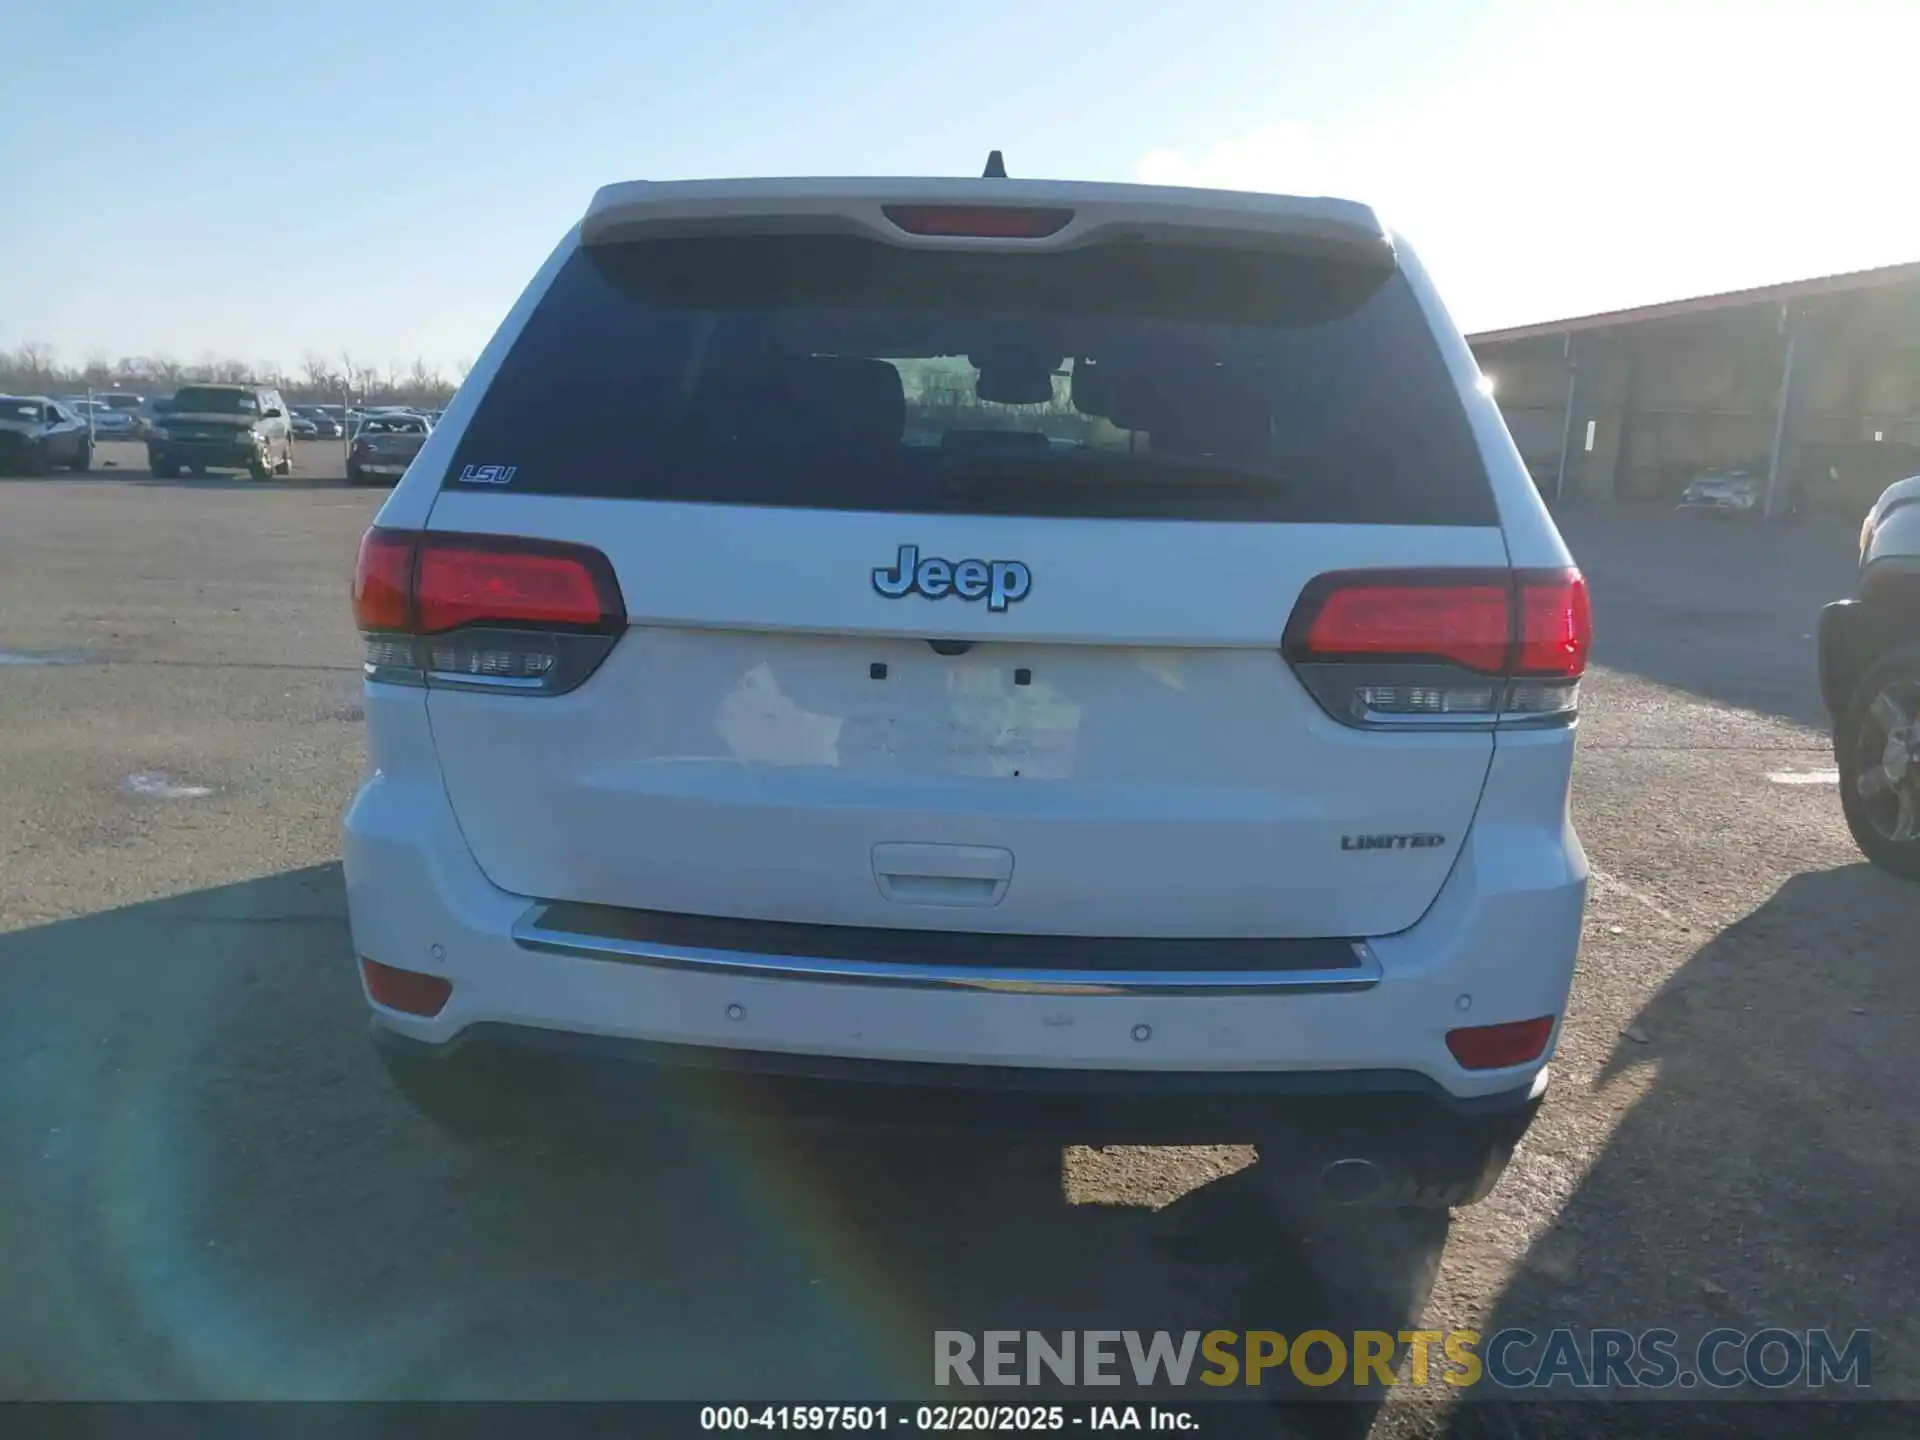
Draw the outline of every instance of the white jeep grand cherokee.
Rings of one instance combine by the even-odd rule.
[[[1037,1127],[1082,1140],[1246,1141],[1336,1196],[1447,1206],[1484,1195],[1537,1107],[1577,956],[1587,867],[1567,815],[1577,693],[1591,634],[1586,592],[1457,331],[1411,252],[1362,205],[1327,199],[997,179],[626,183],[603,188],[521,297],[363,541],[354,588],[373,772],[344,821],[351,927],[382,1056],[421,1109],[456,1128],[569,1113],[584,1099],[628,1106],[746,1091],[778,1115]]]

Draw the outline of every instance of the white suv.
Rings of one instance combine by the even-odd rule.
[[[1575,706],[1591,630],[1585,589],[1460,338],[1411,252],[1362,205],[1325,199],[1004,179],[627,183],[603,188],[522,296],[365,538],[355,579],[373,773],[344,821],[353,936],[382,1054],[408,1095],[443,1123],[478,1126],[558,1087],[618,1104],[746,1090],[781,1114],[1038,1126],[1086,1140],[1264,1141],[1279,1167],[1339,1194],[1445,1206],[1484,1194],[1537,1107],[1577,955],[1587,866],[1567,817]]]

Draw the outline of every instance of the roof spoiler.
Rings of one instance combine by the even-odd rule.
[[[598,190],[579,226],[580,242],[587,247],[678,236],[737,234],[855,234],[902,247],[996,250],[1066,250],[1097,243],[1138,241],[1302,250],[1392,269],[1396,263],[1392,239],[1370,207],[1341,199],[1115,184],[982,178],[813,178],[619,183]],[[1043,207],[1073,212],[1066,224],[1043,236],[909,234],[886,215],[888,207]]]

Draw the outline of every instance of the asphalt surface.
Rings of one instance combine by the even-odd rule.
[[[1873,1328],[1875,1393],[1920,1398],[1920,1109],[1910,1081],[1920,894],[1861,863],[1824,777],[1832,762],[1811,671],[1813,615],[1850,580],[1845,527],[1759,530],[1652,515],[1570,519],[1566,533],[1593,581],[1600,634],[1582,724],[1574,810],[1595,874],[1582,966],[1548,1105],[1492,1199],[1433,1227],[1381,1226],[1342,1245],[1292,1229],[1263,1202],[1245,1150],[1044,1150],[979,1141],[843,1141],[686,1128],[613,1147],[470,1150],[448,1142],[396,1099],[370,1053],[344,919],[336,827],[363,765],[356,649],[345,598],[353,547],[382,495],[331,484],[317,456],[293,481],[149,481],[133,446],[91,477],[0,481],[0,1295],[0,1398],[855,1397],[923,1391],[934,1329],[1355,1329],[1532,1326]],[[1461,1434],[1585,1434],[1579,1414],[1466,1404]],[[1452,1396],[1401,1392],[1378,1417],[1329,1416],[1325,1428],[1420,1434]]]

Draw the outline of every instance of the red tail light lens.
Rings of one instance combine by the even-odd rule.
[[[529,548],[519,545],[476,544],[470,541],[442,541],[429,534],[420,552],[416,594],[420,632],[434,634],[481,622],[533,626],[598,627],[610,619],[623,619],[610,568],[599,552],[577,547]]]
[[[437,1016],[444,1008],[452,993],[452,983],[443,977],[390,967],[363,957],[361,962],[368,994],[374,1002],[386,1008],[425,1018]]]
[[[1057,233],[1073,220],[1073,209],[1030,207],[955,205],[895,205],[882,207],[887,218],[900,229],[914,235],[948,237],[1015,238],[1043,238]]]
[[[1542,578],[1523,576],[1519,583],[1519,623],[1518,654],[1513,670],[1518,674],[1577,679],[1584,672],[1592,638],[1592,618],[1586,581],[1577,569]]]
[[[1462,1068],[1472,1070],[1507,1068],[1537,1059],[1544,1051],[1552,1034],[1556,1017],[1545,1016],[1524,1021],[1450,1030],[1445,1037],[1448,1048]]]
[[[509,537],[431,534],[375,529],[363,538],[353,591],[355,619],[365,638],[364,671],[371,681],[553,695],[575,688],[598,667],[626,625],[625,607],[612,568],[604,555],[590,547]]]
[[[1577,569],[1560,571],[1355,571],[1324,574],[1306,587],[1287,625],[1282,650],[1301,678],[1335,720],[1359,726],[1422,724],[1466,725],[1562,723],[1573,715],[1591,641],[1592,624],[1586,584]]]
[[[1303,640],[1303,650],[1314,658],[1361,657],[1401,657],[1445,660],[1479,672],[1500,673],[1505,665],[1509,644],[1509,587],[1504,582],[1497,584],[1361,584],[1330,590],[1313,615]]]
[[[376,528],[366,532],[359,549],[352,593],[355,622],[360,631],[405,631],[411,628],[410,592],[417,536],[410,532],[387,531]]]

